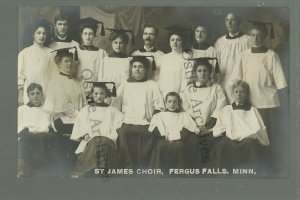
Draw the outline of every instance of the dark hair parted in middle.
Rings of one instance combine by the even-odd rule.
[[[198,60],[196,61],[195,62],[193,66],[193,71],[195,74],[198,67],[198,66],[202,65],[200,66],[206,66],[206,67],[211,75],[213,67],[212,64],[207,60]]]
[[[63,52],[55,55],[54,62],[55,60],[56,65],[59,65],[60,64],[63,57],[69,57],[73,59],[73,53],[69,52],[65,51],[67,52]]]
[[[111,32],[109,36],[110,43],[111,41],[112,43],[115,39],[119,38],[127,45],[129,41],[129,37],[126,33],[122,32]]]

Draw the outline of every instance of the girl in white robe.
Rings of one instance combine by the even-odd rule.
[[[81,109],[76,119],[71,137],[71,140],[80,141],[80,143],[75,153],[79,156],[78,157],[75,171],[71,175],[72,177],[81,176],[95,168],[108,170],[117,167],[118,157],[116,142],[118,136],[117,129],[121,126],[123,117],[122,113],[115,108],[108,105],[103,101],[110,95],[107,87],[99,82],[94,84],[93,85],[91,93],[93,102],[89,105]]]
[[[155,114],[152,119],[148,130],[154,134],[158,139],[154,148],[150,166],[155,169],[164,169],[167,174],[170,168],[185,168],[185,157],[191,155],[185,154],[184,143],[184,138],[185,130],[193,134],[197,132],[197,127],[195,122],[188,113],[179,111],[181,106],[181,101],[180,97],[177,93],[171,92],[166,95],[166,111]]]
[[[172,51],[160,57],[160,69],[158,82],[163,96],[166,96],[170,92],[175,92],[181,95],[186,87],[188,82],[186,75],[185,69],[187,61],[182,57],[183,48],[186,38],[184,32],[185,31],[182,27],[173,26],[166,28],[170,31],[169,36],[169,44]]]
[[[37,83],[41,85],[46,92],[48,83],[52,75],[56,69],[53,57],[51,54],[51,49],[46,46],[50,37],[50,33],[49,31],[50,27],[49,23],[43,20],[38,23],[34,28],[33,35],[33,45],[25,48],[18,54],[18,88],[23,88],[18,91],[24,94],[22,96],[20,95],[18,100],[20,105],[29,103],[28,97],[25,91],[26,91],[29,84],[33,83]]]
[[[220,112],[218,116],[216,125],[213,129],[213,137],[221,137],[216,139],[212,148],[212,153],[214,160],[215,167],[242,168],[253,168],[257,170],[258,165],[262,160],[263,146],[269,146],[269,140],[266,128],[260,114],[256,108],[252,106],[249,100],[249,86],[245,81],[238,80],[233,86],[233,93],[235,97],[235,102],[230,105],[225,106]]]
[[[78,57],[79,61],[77,63],[76,73],[76,77],[81,80],[86,96],[91,90],[91,85],[85,83],[88,81],[97,81],[98,79],[99,72],[103,70],[103,58],[107,55],[106,51],[93,45],[93,41],[97,32],[98,24],[103,23],[91,18],[80,19],[80,30],[81,42],[80,46],[78,50]]]
[[[214,45],[218,52],[219,56],[219,63],[221,78],[221,84],[225,91],[229,103],[233,103],[233,99],[230,82],[230,77],[237,61],[238,56],[244,51],[251,47],[251,37],[248,35],[243,33],[239,30],[239,26],[241,22],[241,20],[237,14],[238,13],[228,13],[225,19],[225,22],[228,33],[217,40]]]
[[[101,81],[106,81],[113,82],[115,83],[117,88],[121,85],[120,84],[127,80],[129,75],[129,62],[130,60],[128,59],[126,54],[124,53],[129,40],[129,36],[126,34],[124,30],[122,30],[108,29],[113,31],[110,35],[110,39],[112,47],[112,51],[108,56],[103,59],[103,70],[99,71],[98,80]]]
[[[120,149],[124,167],[131,168],[145,168],[149,167],[149,163],[153,146],[153,136],[148,132],[148,128],[153,115],[157,112],[164,110],[164,101],[157,83],[151,80],[148,80],[147,72],[149,71],[149,61],[146,57],[140,56],[136,56],[130,62],[130,72],[128,81],[121,84],[117,91],[118,96],[113,101],[112,105],[119,109],[124,114],[124,118],[122,126],[119,131],[119,135],[117,143],[119,148]]]

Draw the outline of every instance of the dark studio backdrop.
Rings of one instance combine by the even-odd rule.
[[[278,53],[281,60],[286,79],[289,85],[290,53],[289,51],[290,47],[290,33],[289,29],[290,21],[289,8],[277,7],[245,7],[241,8],[237,7],[233,8],[217,7],[136,7],[132,6],[128,7],[116,7],[110,6],[106,7],[96,6],[83,6],[61,7],[45,6],[41,7],[35,6],[23,6],[19,8],[19,22],[18,26],[19,30],[18,50],[20,51],[27,46],[32,45],[32,30],[30,30],[31,25],[36,19],[43,18],[53,23],[54,16],[59,13],[67,15],[70,19],[69,34],[74,40],[80,42],[77,24],[78,19],[86,17],[92,17],[104,22],[104,26],[108,28],[120,28],[128,30],[133,30],[135,39],[135,44],[128,43],[127,53],[131,53],[134,50],[141,48],[143,44],[142,39],[142,27],[146,24],[152,24],[158,27],[160,32],[157,41],[157,47],[166,53],[170,51],[167,39],[167,32],[164,28],[171,25],[180,25],[191,30],[198,20],[206,21],[210,26],[211,35],[209,41],[212,45],[218,38],[226,33],[224,21],[225,15],[230,11],[240,11],[242,18],[241,30],[246,33],[248,30],[247,20],[254,20],[273,23],[275,35],[275,39],[271,40],[267,37],[265,45]],[[276,155],[278,163],[278,171],[274,172],[277,176],[287,176],[289,166],[288,161],[289,143],[288,139],[289,129],[289,89],[287,88],[279,92],[281,107],[277,109],[272,121],[278,131],[276,134],[277,139],[273,143],[277,150]],[[108,41],[108,31],[105,37],[100,36],[99,27],[97,35],[94,41],[95,45],[110,52],[110,45]],[[192,41],[185,47],[189,48]]]

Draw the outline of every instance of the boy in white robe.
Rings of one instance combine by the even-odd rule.
[[[249,100],[249,86],[245,81],[238,80],[233,86],[233,94],[235,97],[235,102],[230,105],[225,106],[220,112],[218,116],[216,125],[213,129],[213,136],[216,137],[224,136],[223,138],[217,139],[213,146],[212,155],[216,165],[215,167],[230,167],[234,168],[243,167],[247,168],[258,167],[257,165],[260,161],[262,152],[259,152],[262,146],[269,146],[269,140],[266,128],[260,114],[256,108],[252,106]]]

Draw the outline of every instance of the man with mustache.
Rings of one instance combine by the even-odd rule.
[[[55,36],[52,41],[49,45],[50,48],[54,50],[65,48],[71,48],[69,47],[79,46],[78,42],[75,41],[71,39],[68,35],[69,21],[67,17],[63,15],[59,14],[55,16],[54,20],[54,24]]]
[[[152,25],[145,25],[143,29],[143,34],[142,38],[144,42],[144,47],[140,49],[133,52],[132,55],[135,56],[141,55],[144,56],[154,56],[154,58],[156,62],[156,68],[155,72],[152,73],[152,78],[153,80],[157,80],[158,78],[160,66],[159,63],[159,59],[163,54],[164,56],[164,52],[158,50],[155,44],[155,42],[159,34],[159,32],[158,28]]]

